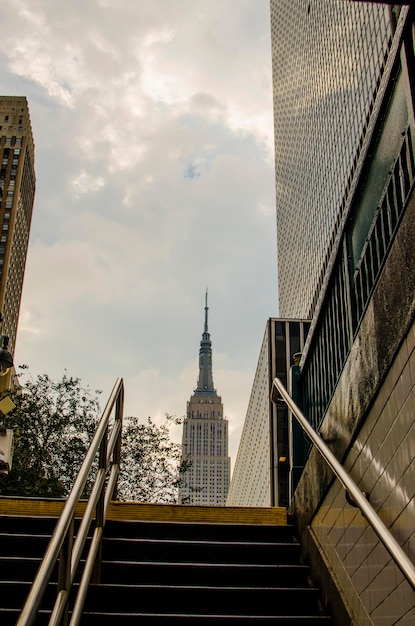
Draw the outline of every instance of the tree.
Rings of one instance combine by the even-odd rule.
[[[181,423],[181,419],[166,414],[164,422],[158,427],[149,417],[146,423],[142,423],[137,417],[129,417],[125,419],[122,438],[120,475],[118,485],[118,496],[120,500],[157,503],[177,503],[178,489],[182,475],[187,470],[187,461],[181,461],[181,445],[170,440],[170,427]]]
[[[6,426],[14,430],[15,447],[11,472],[0,479],[0,495],[63,497],[69,493],[90,444],[101,414],[97,391],[93,392],[87,387],[82,387],[80,379],[69,376],[66,369],[61,379],[55,381],[45,373],[33,379],[26,366],[19,366],[21,387],[9,394],[17,408],[6,416]],[[180,461],[181,446],[170,440],[170,426],[180,423],[180,419],[166,415],[164,422],[158,427],[149,417],[145,424],[136,417],[125,417],[123,427],[120,472],[117,497],[121,500],[143,502],[176,503],[180,479],[189,464]]]
[[[6,426],[13,429],[15,445],[12,468],[9,474],[0,480],[0,495],[60,497],[68,493],[73,483],[85,455],[99,419],[100,409],[97,393],[93,394],[89,388],[82,387],[80,379],[69,376],[66,370],[60,380],[55,381],[46,374],[38,375],[34,380],[27,371],[27,366],[19,366],[20,377],[25,379],[20,388],[16,389],[9,395],[17,407],[6,418]]]

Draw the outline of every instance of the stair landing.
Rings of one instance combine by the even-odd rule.
[[[282,507],[218,507],[143,503],[111,501],[108,512],[107,520],[132,520],[216,523],[257,524],[287,526],[287,509]],[[36,516],[59,517],[66,500],[43,498],[32,498],[0,497],[0,515],[15,515]],[[82,517],[86,506],[86,501],[81,501],[76,508],[76,517]]]

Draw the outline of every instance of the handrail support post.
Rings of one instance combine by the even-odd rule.
[[[68,598],[71,582],[71,568],[72,552],[74,540],[74,517],[72,517],[70,524],[59,555],[58,584],[58,594],[63,591]],[[63,615],[61,622],[62,626],[68,626],[68,606],[66,601]]]

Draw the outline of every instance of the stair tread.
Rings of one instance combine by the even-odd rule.
[[[187,590],[216,590],[220,592],[231,591],[240,591],[244,593],[251,591],[255,592],[259,591],[263,591],[267,593],[278,591],[282,591],[292,593],[301,591],[307,594],[315,594],[318,590],[317,588],[300,586],[296,587],[287,587],[283,586],[265,587],[260,585],[250,586],[228,585],[224,586],[212,585],[195,585],[185,584],[181,585],[173,584],[169,585],[161,584],[149,584],[141,583],[137,584],[121,583],[101,583],[89,585],[91,589],[96,588],[105,589],[120,588],[124,590],[135,589],[156,589],[184,591]]]
[[[113,542],[144,543],[167,544],[192,545],[227,546],[238,547],[245,546],[268,547],[291,546],[295,547],[300,545],[296,543],[283,541],[279,542],[242,541],[221,541],[205,540],[183,539],[167,539],[145,538],[137,537],[133,538],[113,537],[103,537],[104,542]]]
[[[90,586],[86,600],[85,611],[98,608],[103,612],[116,610],[121,613],[138,611],[145,613],[178,613],[222,615],[238,614],[245,615],[257,614],[268,615],[277,612],[281,615],[285,615],[318,613],[317,607],[318,589],[303,587],[292,588],[284,587],[246,587],[236,586],[218,587],[213,584],[204,586],[186,585],[181,586],[173,585],[112,585],[102,584]]]
[[[301,562],[301,547],[291,526],[277,526],[273,524],[215,523],[196,521],[175,520],[128,520],[108,521],[105,526],[103,540],[102,583],[89,586],[84,613],[86,626],[140,623],[154,626],[186,624],[241,623],[251,626],[258,624],[305,625],[331,624],[330,616],[320,615],[318,600],[319,589],[308,584],[309,567]],[[40,562],[46,545],[51,536],[52,520],[45,517],[45,526],[37,519],[32,534],[31,519],[14,524],[11,517],[0,531],[1,550],[0,567],[4,572],[0,587],[1,605],[12,605],[1,610],[2,615],[13,615],[26,596],[31,574]],[[56,582],[49,584],[43,608],[56,596]]]
[[[40,538],[44,538],[49,539],[52,535],[49,533],[42,533],[20,532],[11,533],[5,532],[7,533],[0,532],[0,538],[5,538],[9,539],[11,537],[17,537],[36,538],[36,539]]]
[[[203,567],[215,569],[216,567],[229,569],[230,568],[247,568],[284,569],[296,569],[307,570],[310,568],[307,565],[294,563],[279,564],[257,563],[222,563],[200,562],[189,562],[185,561],[181,562],[176,561],[173,563],[170,561],[143,561],[139,560],[135,561],[115,560],[102,559],[102,565],[118,565],[143,566],[150,565],[154,566],[187,567]],[[21,557],[0,557],[0,558],[13,558],[19,560]]]
[[[300,619],[304,620],[312,618],[317,619],[325,619],[330,620],[330,617],[323,615],[316,615],[312,614],[308,615],[289,615],[269,614],[265,615],[257,614],[243,615],[236,613],[231,614],[213,613],[151,613],[133,612],[123,613],[111,612],[89,611],[88,610],[83,613],[86,615],[92,615],[121,616],[150,618],[153,617],[166,617],[195,618],[231,618],[243,620],[250,619],[255,619],[266,620],[283,618],[285,620],[296,620]]]

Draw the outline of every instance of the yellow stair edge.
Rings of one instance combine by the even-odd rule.
[[[287,509],[280,507],[219,507],[180,505],[131,503],[112,501],[109,507],[107,519],[116,520],[142,520],[188,522],[232,523],[287,525]]]
[[[112,501],[109,507],[107,520],[133,520],[220,523],[260,524],[277,525],[287,525],[287,510],[283,507],[218,507],[158,504]],[[65,501],[60,499],[36,498],[0,497],[0,515],[18,515],[60,517]],[[82,517],[87,501],[81,501],[76,507],[76,517]]]

